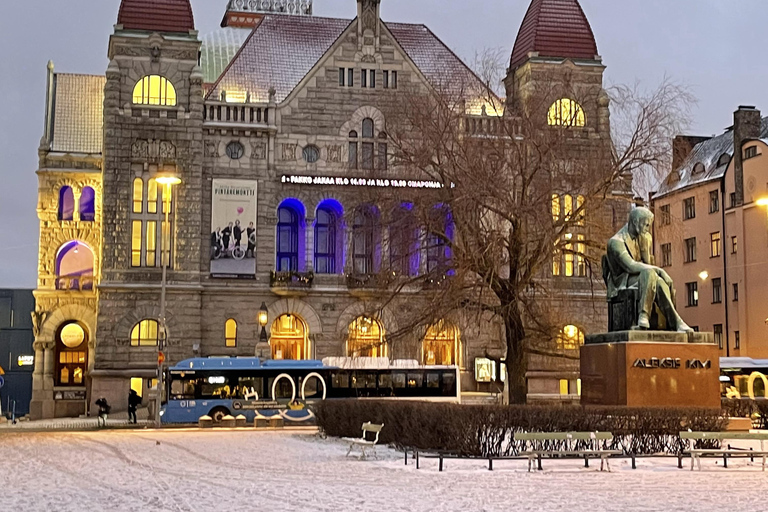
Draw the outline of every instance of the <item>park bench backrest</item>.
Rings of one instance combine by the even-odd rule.
[[[362,439],[367,440],[367,432],[375,433],[375,439],[373,439],[373,443],[377,445],[380,433],[384,426],[384,424],[372,424],[371,422],[367,422],[362,424]]]
[[[685,431],[680,433],[680,438],[684,440],[758,440],[763,441],[768,440],[768,433],[727,432],[697,432]]]

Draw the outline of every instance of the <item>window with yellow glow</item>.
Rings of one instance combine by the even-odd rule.
[[[564,195],[564,216],[566,221],[570,221],[573,215],[574,211],[573,205],[574,206],[573,196],[569,195]]]
[[[88,335],[84,328],[76,322],[69,322],[61,327],[57,332],[56,347],[57,355],[55,361],[55,384],[61,386],[83,386],[87,364],[87,347]]]
[[[131,331],[131,346],[156,346],[158,341],[158,335],[159,325],[157,321],[152,319],[145,319],[136,324]]]
[[[387,357],[388,350],[384,338],[384,331],[380,324],[377,320],[368,317],[360,316],[349,325],[347,345],[347,357]]]
[[[157,245],[157,221],[148,221],[146,224],[146,267],[156,267]]]
[[[577,235],[577,240],[580,242],[576,244],[576,250],[575,259],[576,263],[575,268],[575,275],[582,277],[586,276],[586,265],[585,252],[586,248],[583,242],[585,240],[585,236],[581,234]]]
[[[237,346],[237,324],[236,320],[232,319],[227,319],[225,326],[225,344],[227,348],[232,348]]]
[[[428,329],[423,341],[422,352],[423,365],[461,365],[460,350],[460,339],[458,329],[454,326],[444,321],[440,321]]]
[[[551,208],[553,219],[556,223],[560,218],[561,210],[560,197],[556,194],[552,194],[552,210]]]
[[[578,225],[583,226],[585,225],[586,215],[582,209],[584,205],[585,200],[584,196],[580,195],[576,197],[576,208],[579,213],[577,218],[578,220]]]
[[[562,255],[561,251],[557,248],[558,242],[555,243],[555,248],[553,256],[553,276],[562,276]]]
[[[138,220],[134,220],[132,223],[132,231],[131,254],[131,267],[140,267],[142,263],[141,259],[142,253],[142,221]]]
[[[569,395],[569,381],[565,379],[560,379],[559,384],[560,391],[560,395],[563,396]]]
[[[279,316],[273,323],[270,332],[270,343],[272,350],[272,358],[278,360],[305,360],[310,358],[311,350],[308,329],[305,323],[300,317],[290,314]]]
[[[574,245],[570,242],[565,245],[564,253],[565,261],[565,267],[564,271],[566,277],[574,277],[574,260],[575,262]],[[572,235],[567,233],[566,240],[572,240]]]
[[[152,178],[148,180],[147,203],[147,212],[152,214],[157,213],[158,189],[156,179]]]
[[[586,124],[586,116],[581,106],[576,101],[566,98],[556,100],[549,109],[548,118],[548,124],[551,126],[574,127],[584,127]]]
[[[557,339],[557,348],[563,350],[578,350],[584,343],[584,334],[582,330],[573,325],[567,325],[559,332]]]
[[[144,183],[141,178],[136,178],[133,182],[133,213],[143,213],[143,199]]]
[[[176,91],[172,83],[164,77],[157,75],[149,75],[138,81],[134,88],[133,95],[133,103],[139,105],[166,106],[175,106],[177,102]]]

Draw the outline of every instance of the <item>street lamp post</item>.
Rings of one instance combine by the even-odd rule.
[[[156,183],[163,186],[164,220],[162,232],[161,257],[162,276],[161,282],[160,312],[159,317],[160,331],[158,335],[157,384],[157,395],[154,414],[154,422],[158,428],[161,424],[160,410],[162,403],[162,396],[164,387],[163,378],[164,351],[167,343],[166,298],[167,270],[170,257],[170,230],[169,219],[171,204],[172,190],[174,186],[178,185],[182,182],[180,178],[170,173],[160,173],[155,179]]]
[[[268,339],[266,331],[266,327],[268,320],[268,309],[265,303],[263,302],[260,308],[258,316],[258,320],[261,327],[260,338],[260,343],[268,343]]]

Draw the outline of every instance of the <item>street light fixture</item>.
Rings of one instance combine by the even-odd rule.
[[[162,275],[161,284],[160,313],[159,318],[160,330],[158,334],[157,387],[157,394],[154,419],[156,427],[160,427],[161,423],[160,410],[162,403],[164,385],[163,380],[163,366],[165,358],[164,351],[167,344],[166,294],[167,272],[170,256],[170,234],[169,217],[172,199],[172,191],[173,187],[182,183],[181,179],[172,173],[162,172],[155,177],[155,182],[164,187],[163,194],[164,212],[165,218],[162,231],[161,256]]]
[[[264,301],[260,308],[258,315],[258,320],[261,327],[260,342],[267,343],[268,341],[267,333],[265,328],[268,322],[268,309]]]

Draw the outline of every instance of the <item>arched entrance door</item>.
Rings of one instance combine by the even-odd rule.
[[[310,345],[308,328],[304,320],[296,315],[290,314],[284,314],[277,318],[272,325],[270,335],[270,342],[273,359],[303,360],[311,358],[311,345]]]
[[[461,365],[461,344],[459,330],[453,325],[445,321],[441,321],[429,327],[423,340],[422,351],[422,363],[426,365]]]
[[[366,316],[362,316],[357,318],[350,324],[347,343],[347,357],[388,357],[388,349],[387,345],[384,341],[384,330],[379,321]]]

